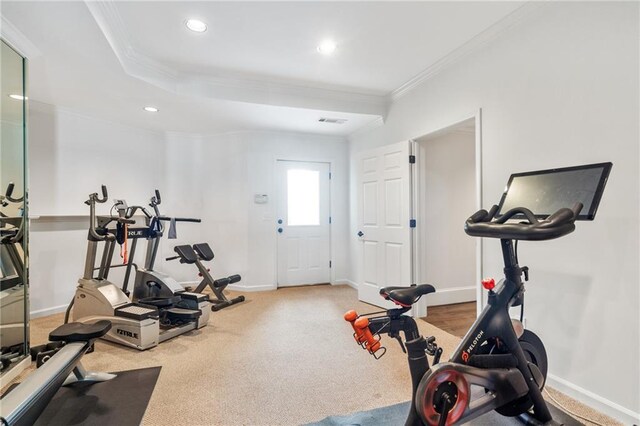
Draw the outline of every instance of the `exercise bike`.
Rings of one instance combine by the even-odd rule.
[[[388,287],[380,290],[381,296],[401,306],[387,311],[384,316],[359,317],[355,311],[348,311],[344,318],[353,325],[355,341],[378,359],[387,351],[380,342],[380,335],[384,333],[396,338],[407,353],[412,381],[412,404],[405,425],[448,425],[465,423],[493,410],[504,416],[519,417],[527,424],[555,424],[541,393],[547,377],[547,357],[543,342],[532,332],[523,328],[522,321],[510,318],[509,308],[520,306],[523,318],[525,283],[529,277],[529,267],[518,265],[517,246],[519,240],[540,241],[562,237],[574,231],[576,220],[593,220],[611,168],[611,162],[591,165],[517,174],[513,174],[498,206],[476,212],[465,222],[465,231],[469,236],[501,239],[505,278],[497,284],[493,279],[484,279],[482,285],[489,293],[485,308],[466,334],[448,362],[439,362],[441,352],[433,337],[426,339],[420,335],[414,319],[404,314],[424,295],[434,292],[435,288],[428,284],[409,287]],[[538,216],[526,207],[513,207],[513,203],[524,201],[542,208]],[[563,207],[548,215],[543,213],[548,207],[561,205],[569,201],[574,203],[572,208]],[[434,356],[433,367],[429,368],[427,354]],[[400,330],[406,335],[404,345],[399,334]],[[516,218],[519,223],[507,222]],[[478,390],[472,393],[472,385]],[[500,214],[508,206],[508,211]]]

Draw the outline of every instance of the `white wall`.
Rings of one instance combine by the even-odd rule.
[[[418,240],[420,261],[418,268],[419,281],[423,283],[437,283],[438,291],[427,299],[428,306],[439,305],[472,301],[476,299],[476,242],[465,234],[460,224],[464,222],[476,205],[475,142],[475,133],[452,130],[443,134],[418,139],[419,155],[417,164],[419,173],[419,226],[420,236]]]
[[[125,198],[132,204],[146,200],[152,195],[152,191],[164,178],[164,141],[161,134],[84,116],[49,105],[31,101],[29,113],[28,145],[29,193],[29,214],[31,219],[29,244],[30,284],[30,310],[37,315],[49,314],[70,303],[78,278],[82,275],[86,250],[86,239],[88,228],[88,207],[83,203],[91,192],[100,192],[100,184],[108,185],[110,202],[114,198]],[[111,203],[98,205],[98,214],[108,214]]]
[[[248,290],[272,289],[276,287],[275,189],[274,184],[275,162],[278,158],[331,161],[333,166],[332,200],[333,220],[332,256],[334,260],[333,280],[337,282],[346,278],[349,264],[346,234],[348,227],[348,145],[343,138],[272,132],[246,132],[208,136],[155,133],[89,117],[41,103],[31,102],[29,124],[30,217],[39,216],[31,221],[30,250],[31,312],[38,316],[58,311],[70,302],[78,279],[83,271],[89,209],[83,204],[90,192],[99,191],[101,183],[108,185],[110,202],[97,207],[99,214],[107,214],[114,198],[125,198],[129,204],[146,204],[156,188],[162,193],[161,212],[169,216],[202,218],[202,223],[178,223],[178,239],[162,241],[156,268],[170,274],[180,281],[198,280],[196,267],[167,261],[163,258],[173,255],[174,245],[209,241],[216,256],[211,264],[213,275],[219,277],[239,273],[244,279],[235,287]],[[268,193],[271,201],[265,205],[253,204],[254,193]],[[139,264],[143,262],[146,242],[141,239],[136,257]],[[110,279],[120,284],[123,269],[113,270]]]
[[[421,136],[470,116],[482,107],[482,130],[483,204],[488,207],[497,202],[511,172],[607,161],[613,161],[613,169],[596,221],[578,223],[576,232],[564,238],[548,242],[520,244],[520,260],[531,268],[531,280],[527,286],[527,326],[538,333],[545,343],[549,357],[551,384],[630,423],[640,411],[639,284],[639,127],[639,44],[638,3],[549,2],[495,40],[436,75],[392,105],[384,126],[353,137],[350,142],[351,158],[360,150]],[[491,240],[484,243],[483,274],[500,276],[502,269],[499,242]],[[352,181],[351,206],[355,208],[355,188]],[[351,235],[355,235],[355,216],[352,210]],[[359,271],[353,269],[349,278],[359,280]],[[355,254],[356,238],[350,238],[351,251]]]
[[[216,256],[211,265],[214,277],[238,273],[243,276],[243,281],[234,287],[251,291],[275,288],[277,283],[276,264],[276,208],[275,165],[277,159],[290,159],[332,162],[332,257],[334,261],[332,276],[334,282],[340,282],[347,276],[349,264],[346,233],[348,229],[348,147],[343,138],[273,132],[239,132],[224,135],[200,136],[174,134],[168,135],[167,170],[170,177],[168,187],[184,182],[181,192],[182,196],[175,208],[176,214],[190,215],[189,211],[181,211],[180,206],[197,205],[201,208],[202,226],[183,226],[178,243],[200,240],[209,242]],[[195,269],[175,263],[161,266],[180,281],[191,281],[197,279]],[[166,240],[162,244],[163,257],[172,253],[175,242]],[[254,194],[268,194],[268,204],[254,204]],[[176,177],[184,170],[188,176]]]

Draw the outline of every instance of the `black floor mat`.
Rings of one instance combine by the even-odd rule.
[[[44,411],[34,425],[63,425],[67,426],[78,425],[101,425],[136,426],[140,424],[160,373],[161,366],[149,368],[117,372],[117,377],[109,381],[89,385],[80,383],[60,388]]]

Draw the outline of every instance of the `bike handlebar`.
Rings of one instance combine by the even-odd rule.
[[[583,203],[577,203],[571,208],[562,208],[544,219],[538,220],[532,211],[524,207],[519,207],[511,209],[495,220],[498,208],[495,204],[488,213],[485,209],[475,212],[465,223],[465,233],[472,236],[519,240],[545,240],[557,238],[572,232],[575,228],[575,221],[583,207]],[[523,215],[527,221],[518,223],[506,223],[517,215]]]

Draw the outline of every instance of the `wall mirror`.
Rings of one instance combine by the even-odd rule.
[[[2,384],[6,383],[8,376],[14,376],[28,354],[28,315],[27,230],[28,224],[26,188],[26,120],[25,59],[2,40],[1,45],[0,72],[0,242],[0,283],[1,287],[0,306],[0,377]]]

